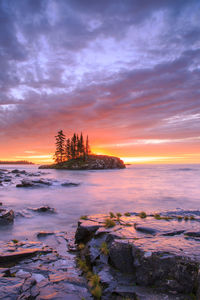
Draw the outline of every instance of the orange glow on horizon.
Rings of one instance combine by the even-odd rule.
[[[179,163],[186,164],[200,164],[200,156],[199,152],[195,153],[184,154],[176,152],[167,154],[160,151],[156,153],[149,152],[149,155],[143,151],[144,152],[138,153],[136,150],[133,156],[129,150],[124,153],[124,149],[120,149],[115,148],[111,149],[111,148],[105,150],[97,146],[97,147],[92,148],[92,152],[99,155],[107,155],[120,157],[126,164],[181,164]],[[48,154],[41,151],[37,154],[36,151],[24,151],[18,155],[13,155],[2,157],[0,157],[0,161],[16,161],[25,160],[37,164],[49,164],[53,163],[53,151]]]
[[[195,158],[196,159],[192,159],[192,157],[186,157],[180,156],[180,157],[160,156],[149,156],[142,157],[144,156],[138,157],[124,157],[118,156],[119,158],[123,160],[125,164],[200,164],[200,156]],[[20,161],[25,160],[31,162],[35,164],[50,164],[54,162],[52,156],[50,155],[43,155],[39,156],[32,156],[31,158],[26,156],[21,156],[21,158],[10,157],[8,158],[0,159],[0,161]],[[117,156],[112,154],[100,153],[99,152],[94,154],[102,155],[106,155]]]

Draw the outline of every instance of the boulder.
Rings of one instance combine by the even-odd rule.
[[[109,257],[111,265],[119,270],[124,273],[133,273],[133,269],[134,269],[133,265],[132,246],[129,242],[122,240],[114,240],[109,249]]]
[[[68,187],[72,186],[71,187],[79,186],[81,184],[77,183],[69,182],[65,182],[61,184],[61,186]]]
[[[84,243],[91,239],[94,234],[101,226],[100,224],[90,221],[84,221],[83,223],[81,220],[78,224],[78,226],[75,235],[75,243]]]
[[[55,208],[52,208],[48,206],[42,206],[38,208],[34,208],[30,209],[36,212],[43,213],[47,213],[45,212],[50,213],[55,213],[56,212]]]
[[[161,252],[154,252],[149,255],[145,255],[145,252],[138,248],[133,245],[132,249],[132,253],[134,261],[133,265],[136,278],[136,284],[143,286],[153,286],[158,287],[164,291],[176,292],[186,294],[192,293],[197,281],[199,267],[197,263],[193,261],[186,257],[182,257],[167,253]]]
[[[24,170],[21,170],[15,169],[10,172],[14,174],[20,174],[25,175],[28,173]]]
[[[29,180],[25,179],[21,181],[21,184],[17,184],[16,187],[28,188],[31,187],[37,187],[48,186],[52,185],[52,182],[49,180],[39,179],[41,180]]]
[[[0,212],[0,225],[5,225],[12,224],[14,220],[14,212],[13,210],[9,210],[1,209]]]

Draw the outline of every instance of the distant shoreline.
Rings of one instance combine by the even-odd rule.
[[[8,164],[9,165],[33,165],[34,163],[26,161],[0,161],[0,165]]]

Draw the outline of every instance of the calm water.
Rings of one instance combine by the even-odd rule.
[[[75,228],[77,223],[78,218],[82,215],[87,215],[97,213],[103,213],[111,211],[118,212],[136,212],[143,211],[150,212],[181,209],[188,210],[199,210],[200,206],[200,165],[132,165],[123,170],[87,171],[40,170],[50,173],[41,177],[51,178],[63,182],[67,180],[81,184],[77,187],[62,187],[55,184],[54,186],[34,189],[21,188],[17,188],[13,185],[4,187],[0,187],[0,200],[7,208],[11,208],[16,212],[25,211],[28,217],[17,217],[13,226],[0,227],[0,239],[7,240],[13,238],[29,238],[42,230],[71,230],[71,226]],[[48,205],[57,209],[57,214],[44,214],[30,213],[27,209],[33,207],[38,207],[42,205]],[[38,166],[15,166],[11,165],[3,166],[1,164],[0,168],[25,170],[36,173]]]

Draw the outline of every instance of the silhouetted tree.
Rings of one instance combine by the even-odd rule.
[[[72,158],[76,159],[74,158],[76,158],[77,150],[77,140],[75,132],[72,138],[71,142],[72,148],[71,146],[72,152]]]
[[[63,162],[65,159],[65,136],[62,130],[61,129],[55,137],[56,139],[55,145],[56,143],[56,150],[54,156],[54,160],[58,163]]]
[[[84,142],[82,133],[81,131],[80,140],[80,155],[83,156],[84,154],[84,149],[85,151],[84,147],[85,148],[84,146]]]
[[[71,159],[75,159],[81,157],[85,160],[87,156],[91,153],[88,136],[87,135],[86,144],[84,144],[84,140],[82,132],[81,131],[80,137],[78,134],[74,133],[72,137],[73,138],[65,138],[65,135],[61,129],[55,137],[56,139],[56,150],[54,156],[54,160],[58,163]]]
[[[91,152],[90,148],[88,135],[87,134],[86,142],[86,146],[85,153],[87,157]]]
[[[67,160],[71,159],[71,143],[69,137],[66,142],[66,156]]]

